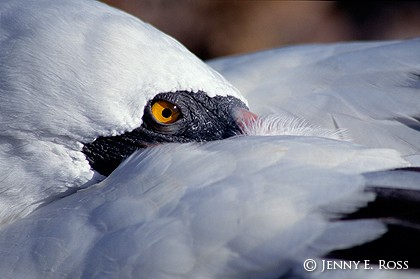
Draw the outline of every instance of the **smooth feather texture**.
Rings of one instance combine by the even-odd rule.
[[[355,142],[372,147],[392,148],[399,151],[415,165],[420,165],[420,125],[419,121],[420,111],[420,54],[420,39],[398,41],[340,43],[325,45],[310,45],[280,48],[246,55],[213,60],[208,62],[242,92],[249,102],[251,110],[258,114],[280,113],[308,120],[313,125],[331,129],[346,129],[350,138]]]
[[[255,112],[274,115],[259,118],[243,128],[248,135],[204,144],[167,144],[136,152],[107,178],[95,177],[81,151],[81,142],[104,135],[116,135],[140,125],[145,101],[158,93],[179,90],[204,91],[211,95],[232,95],[244,100],[233,86],[172,39],[129,15],[94,1],[22,0],[0,2],[0,182],[0,213],[2,226],[0,230],[0,271],[2,278],[362,278],[418,278],[418,271],[396,272],[381,270],[351,270],[307,273],[301,268],[305,258],[320,260],[334,250],[351,248],[383,236],[389,230],[383,219],[342,219],[374,201],[379,192],[367,191],[373,184],[393,191],[395,186],[419,192],[418,174],[386,170],[414,166],[419,158],[418,125],[419,41],[357,43],[291,47],[210,62],[245,94]]]
[[[245,101],[234,87],[175,40],[135,18],[96,1],[78,0],[74,1],[56,0],[10,0],[0,2],[0,176],[1,180],[0,211],[0,224],[7,223],[20,216],[24,216],[46,201],[98,182],[85,157],[81,152],[83,142],[90,142],[100,136],[117,135],[141,126],[144,107],[147,101],[158,93],[185,90],[193,92],[204,90],[209,96],[230,95]]]
[[[11,272],[1,274],[6,278],[54,278],[58,276],[78,278],[270,278],[283,275],[307,257],[319,257],[334,248],[344,248],[373,239],[385,232],[385,228],[379,221],[329,222],[329,218],[353,211],[373,199],[374,195],[363,192],[365,180],[359,173],[364,171],[395,167],[408,164],[393,150],[368,149],[345,142],[309,137],[255,137],[251,136],[204,144],[170,144],[134,154],[103,182],[65,198],[46,205],[24,219],[17,221],[0,232],[0,245],[4,259],[0,264],[0,270]]]

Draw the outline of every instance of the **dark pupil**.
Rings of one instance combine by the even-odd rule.
[[[163,108],[162,115],[164,118],[169,118],[172,114],[172,113],[171,109],[167,108],[165,108],[164,110]]]

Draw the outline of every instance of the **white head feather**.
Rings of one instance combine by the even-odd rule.
[[[0,177],[1,181],[0,210],[0,224],[19,215],[25,215],[46,199],[60,194],[74,187],[79,187],[89,182],[94,175],[81,151],[82,142],[89,142],[100,136],[108,136],[132,130],[140,125],[145,103],[158,93],[185,90],[193,92],[204,91],[210,96],[231,95],[245,101],[234,87],[175,40],[134,17],[95,1],[19,0],[7,0],[0,3],[0,143]]]

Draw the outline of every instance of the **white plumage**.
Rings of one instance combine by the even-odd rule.
[[[0,232],[0,246],[3,250],[0,270],[10,270],[9,274],[2,272],[3,276],[13,278],[17,273],[23,278],[46,278],[58,276],[77,278],[270,278],[286,274],[292,267],[303,273],[301,263],[307,258],[317,257],[333,249],[344,248],[370,240],[385,232],[385,228],[379,221],[329,222],[328,219],[343,213],[351,212],[373,199],[375,195],[363,193],[365,179],[358,173],[407,165],[394,151],[362,148],[348,143],[309,137],[241,137],[235,139],[201,145],[193,144],[172,144],[154,148],[132,156],[103,182],[41,208],[32,214]]]
[[[158,93],[185,90],[195,92],[202,90],[211,96],[230,95],[245,100],[229,82],[187,51],[177,42],[137,19],[95,1],[23,1],[3,1],[0,5],[0,184],[0,214],[3,225],[0,231],[0,271],[3,278],[357,278],[395,278],[397,273],[377,269],[308,273],[301,267],[305,259],[312,258],[320,262],[325,255],[334,250],[352,247],[378,238],[388,230],[384,220],[372,219],[340,221],[336,219],[355,211],[375,199],[376,193],[367,191],[367,186],[396,187],[419,191],[418,173],[386,172],[390,169],[420,165],[418,119],[419,111],[419,41],[360,43],[288,48],[214,61],[209,64],[218,70],[244,94],[253,110],[261,114],[276,113],[243,127],[248,135],[210,143],[164,144],[136,152],[108,177],[95,177],[81,150],[82,144],[101,136],[117,135],[140,126],[146,101]],[[416,278],[416,271],[398,272],[398,278]]]
[[[251,110],[259,114],[280,113],[309,120],[312,124],[327,128],[345,128],[353,141],[370,147],[383,147],[397,149],[410,161],[420,166],[420,125],[419,121],[420,115],[420,57],[419,53],[420,39],[402,41],[367,42],[291,47],[213,61],[210,64],[239,89],[249,102]]]
[[[211,96],[220,95],[231,95],[243,99],[235,88],[174,40],[148,25],[126,14],[95,1],[70,1],[34,0],[16,1],[1,1],[0,53],[0,124],[1,139],[0,154],[0,176],[2,180],[2,194],[0,198],[0,223],[6,223],[18,216],[25,215],[41,204],[44,200],[89,184],[94,174],[81,151],[81,142],[89,142],[98,137],[120,134],[125,131],[129,131],[140,125],[146,101],[158,93],[180,90],[198,91],[203,90]]]

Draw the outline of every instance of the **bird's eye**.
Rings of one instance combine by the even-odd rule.
[[[181,116],[181,113],[177,106],[167,101],[162,100],[158,100],[154,102],[153,101],[151,108],[151,110],[152,114],[156,121],[162,124],[169,124],[173,123],[178,120]]]

